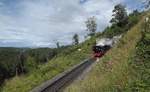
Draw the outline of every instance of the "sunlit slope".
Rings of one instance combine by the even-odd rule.
[[[38,69],[33,71],[26,75],[24,75],[17,77],[11,79],[5,82],[5,84],[2,89],[1,91],[4,92],[28,92],[35,87],[39,85],[43,82],[52,78],[58,74],[64,71],[69,68],[85,59],[90,57],[91,55],[91,48],[95,40],[94,40],[95,38],[94,37],[82,43],[77,46],[73,46],[65,50],[56,57],[45,64],[40,66],[39,67]],[[78,51],[79,47],[81,50],[82,51]]]
[[[100,60],[93,68],[86,78],[78,82],[76,82],[71,85],[64,90],[64,92],[120,92],[124,91],[125,88],[124,88],[128,81],[129,81],[130,73],[129,74],[130,70],[129,64],[133,61],[129,60],[131,59],[131,56],[133,56],[135,51],[135,48],[137,44],[141,38],[141,29],[144,22],[144,17],[138,24],[131,28],[128,32],[123,35],[123,37],[116,46],[109,51],[105,56],[100,59]]]

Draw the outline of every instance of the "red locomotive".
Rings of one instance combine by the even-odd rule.
[[[92,48],[93,50],[93,57],[95,58],[99,58],[103,56],[112,46],[113,42],[113,40],[108,38],[103,38],[103,39],[96,41],[96,45],[92,47],[94,48]]]
[[[99,58],[103,56],[111,47],[112,46],[106,46],[108,45],[104,46],[93,46],[93,54],[95,58]]]

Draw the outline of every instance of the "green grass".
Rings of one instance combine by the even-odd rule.
[[[40,66],[39,65],[37,70],[33,70],[33,71],[25,75],[24,75],[7,80],[6,81],[1,89],[2,92],[28,92],[35,87],[39,85],[43,82],[52,78],[58,74],[62,72],[76,64],[80,62],[88,57],[90,57],[91,52],[91,48],[95,40],[95,38],[94,37],[89,40],[85,41],[85,42],[80,44],[77,46],[70,47],[70,48],[64,51],[64,53],[61,53],[47,63],[43,65]],[[77,51],[78,48],[81,48],[82,50],[81,52]]]
[[[126,91],[129,92],[150,92],[150,61],[149,63],[150,59],[150,36],[147,35],[150,35],[150,21],[147,22],[143,24],[146,25],[141,28],[145,30],[142,31],[142,38],[138,43],[136,47],[136,51],[134,56],[130,59],[132,59],[132,62],[128,65],[130,65],[131,72],[130,70],[130,80],[127,84],[125,88]],[[150,16],[149,17],[150,19]]]
[[[134,54],[136,45],[137,43],[141,38],[141,27],[143,23],[143,18],[139,23],[132,28],[126,33],[123,36],[123,37],[116,46],[109,51],[105,56],[101,58],[99,62],[95,62],[97,63],[95,66],[88,75],[88,76],[83,79],[83,80],[76,82],[72,84],[63,91],[66,92],[123,92],[126,86],[126,85],[130,80],[130,70],[129,63],[133,62],[130,59],[133,54]]]

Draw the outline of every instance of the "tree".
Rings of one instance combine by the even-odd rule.
[[[20,74],[25,73],[26,69],[25,71],[25,64],[24,64],[26,60],[26,57],[24,51],[22,53],[21,51],[18,57],[18,61],[16,65],[16,76]]]
[[[149,31],[150,27],[150,17],[146,17],[145,20],[145,22],[143,26],[142,36],[145,38],[146,38],[150,39],[150,29]]]
[[[132,11],[134,12],[130,14],[133,14],[135,16],[139,15],[140,14],[138,10],[137,9]]]
[[[0,64],[0,87],[4,81],[5,77],[7,77],[7,72],[8,74],[7,70],[3,67],[4,66]]]
[[[73,39],[73,43],[74,45],[78,45],[79,43],[79,38],[78,34],[74,34]]]
[[[61,43],[57,42],[56,43],[57,48],[60,48],[60,44]]]
[[[88,19],[85,23],[86,23],[87,31],[91,32],[87,35],[89,35],[91,36],[95,35],[95,33],[97,29],[97,27],[96,18],[94,16],[89,18]]]
[[[149,9],[150,7],[150,0],[145,0],[144,4],[146,9]]]
[[[115,6],[113,12],[115,14],[112,15],[113,17],[110,22],[113,24],[116,24],[121,27],[128,23],[128,18],[127,13],[125,7],[121,4],[119,4]]]
[[[141,13],[137,10],[133,10],[133,12],[129,14],[128,19],[128,29],[135,25],[136,24],[137,24],[141,17],[140,18]]]

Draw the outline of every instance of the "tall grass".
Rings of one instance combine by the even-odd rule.
[[[129,79],[129,73],[130,69],[129,64],[131,62],[130,58],[133,54],[135,51],[135,47],[137,43],[141,38],[141,31],[140,33],[142,22],[143,24],[143,20],[141,21],[127,32],[127,33],[123,35],[123,37],[117,45],[113,48],[103,57],[100,60],[91,71],[86,78],[78,82],[76,82],[71,85],[64,90],[64,92],[122,92]]]
[[[134,56],[130,59],[132,59],[132,63],[129,64],[131,69],[130,74],[130,80],[132,81],[129,81],[125,88],[127,89],[124,89],[128,92],[150,92],[150,61],[149,63],[150,59],[150,35],[149,37],[150,33],[150,20],[146,22],[145,22],[142,29],[143,29],[142,32],[142,38],[138,43],[136,47],[136,51]],[[150,19],[150,16],[149,17]]]

